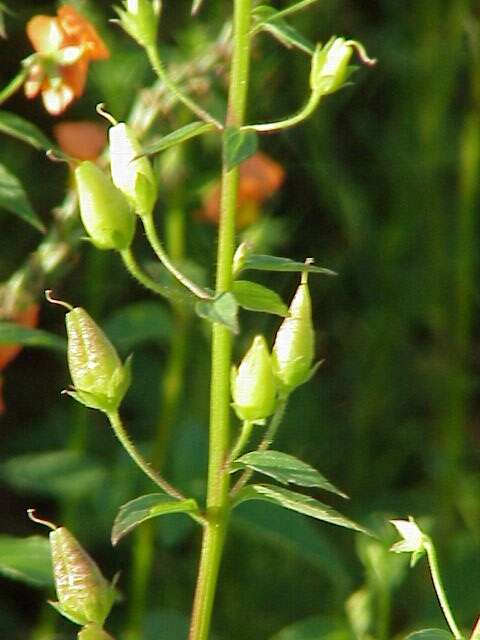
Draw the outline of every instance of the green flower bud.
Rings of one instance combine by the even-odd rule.
[[[146,47],[154,45],[156,41],[159,17],[162,3],[158,0],[124,0],[124,8],[114,7],[120,18],[120,24],[126,32],[142,46]]]
[[[54,579],[58,602],[49,602],[56,610],[73,622],[83,626],[92,623],[101,627],[109,614],[115,599],[115,587],[104,578],[97,565],[68,529],[64,527],[57,527],[48,521],[39,519],[35,514],[34,510],[28,510],[29,518],[35,522],[48,526],[52,530],[49,535]]]
[[[133,239],[135,228],[135,217],[122,193],[118,190],[107,176],[93,163],[89,161],[84,161],[75,169],[75,174],[79,199],[80,212],[83,224],[93,243],[100,249],[113,249],[121,251],[129,247]]]
[[[66,325],[68,340],[68,364],[75,390],[66,392],[86,406],[101,410],[107,413],[117,410],[130,384],[130,364],[128,359],[123,366],[113,346],[107,337],[84,309],[77,307],[68,312],[66,316]]]
[[[239,366],[238,371],[234,370],[232,377],[232,386],[233,406],[240,419],[256,422],[264,420],[274,412],[276,403],[276,395],[277,387],[272,369],[271,357],[264,337],[259,335],[254,340],[250,348]]]
[[[138,157],[141,153],[141,148],[139,143],[129,126],[124,123],[119,123],[109,129],[111,170],[113,183],[126,197],[134,209],[141,215],[151,215],[157,196],[157,186],[151,165],[147,157]]]
[[[318,92],[325,95],[335,92],[342,87],[348,75],[348,64],[353,53],[353,49],[350,43],[343,38],[336,38],[334,35],[323,47],[319,44],[316,48],[312,58],[312,66],[310,80],[312,91]]]
[[[112,636],[108,634],[105,630],[96,624],[88,624],[78,633],[77,640],[113,640]]]
[[[282,388],[288,393],[308,380],[311,375],[311,369],[314,356],[314,332],[312,320],[311,301],[307,281],[307,274],[305,273],[292,301],[289,310],[289,315],[282,323],[277,333],[272,353],[273,371]]]

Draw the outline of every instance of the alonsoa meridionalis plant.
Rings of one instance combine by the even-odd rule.
[[[144,150],[130,124],[118,122],[100,105],[97,110],[110,121],[109,144],[110,173],[101,163],[67,158],[74,174],[82,223],[92,243],[100,250],[115,250],[132,276],[152,292],[187,306],[212,324],[209,460],[206,503],[203,507],[171,485],[142,455],[130,438],[118,411],[130,383],[129,359],[123,365],[109,340],[85,310],[62,302],[67,308],[68,362],[74,387],[66,392],[80,403],[105,413],[117,438],[135,463],[162,491],[138,497],[122,506],[113,526],[112,541],[116,543],[139,524],[163,514],[183,512],[200,525],[203,537],[190,630],[190,640],[208,640],[221,560],[231,511],[247,500],[265,501],[343,527],[365,532],[364,528],[316,499],[278,485],[249,482],[254,471],[270,477],[284,485],[293,484],[345,495],[309,465],[285,453],[269,449],[283,417],[289,396],[316,372],[314,334],[308,276],[333,274],[307,258],[303,263],[280,257],[255,254],[250,246],[236,246],[235,223],[238,201],[239,166],[257,150],[258,134],[279,131],[299,124],[314,113],[324,97],[344,87],[354,69],[349,65],[355,51],[364,63],[372,64],[359,42],[333,36],[326,44],[313,47],[287,24],[286,18],[316,1],[303,0],[280,12],[268,6],[255,6],[252,0],[234,0],[231,31],[231,59],[226,113],[224,118],[214,117],[179,87],[169,74],[157,45],[160,1],[128,0],[117,11],[119,24],[145,51],[151,65],[168,90],[198,118],[159,141],[156,146]],[[222,184],[215,289],[200,285],[170,258],[157,231],[153,214],[159,188],[148,157],[198,135],[220,135],[222,143]],[[36,36],[31,38],[38,53],[26,62],[21,73],[29,98],[41,93],[47,108],[53,113],[61,112],[81,91],[89,61],[100,57],[100,42],[77,17],[72,23],[64,18],[70,11],[60,8],[57,18],[34,23]],[[310,90],[304,106],[292,116],[270,123],[248,124],[247,114],[251,41],[260,32],[269,32],[286,45],[301,48],[311,59]],[[51,538],[60,611],[83,628],[78,638],[92,640],[109,637],[103,626],[113,600],[112,591],[96,567],[67,530],[53,527]],[[270,352],[268,339],[258,334],[236,370],[233,366],[233,340],[240,331],[238,316],[239,308],[283,316]],[[247,270],[298,272],[302,277],[288,309],[275,291],[239,277]],[[137,225],[141,225],[151,248],[173,280],[173,285],[153,277],[140,266],[133,252],[132,243]],[[262,430],[259,447],[248,452],[252,430]],[[237,438],[233,438],[232,406],[240,424]],[[201,1],[194,2],[193,13],[200,11]],[[85,609],[85,594],[94,601]],[[39,29],[47,39],[37,38]],[[11,92],[21,83],[11,84]]]

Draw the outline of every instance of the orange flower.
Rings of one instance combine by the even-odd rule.
[[[279,189],[284,180],[285,173],[282,167],[262,152],[258,152],[240,165],[237,223],[239,227],[243,227],[254,222],[258,215],[261,205]],[[203,219],[215,223],[219,221],[220,209],[221,186],[216,182],[208,191],[203,200],[203,206],[200,214]]]
[[[54,135],[61,149],[68,155],[82,161],[87,160],[95,161],[99,156],[107,143],[107,137],[106,128],[102,125],[94,122],[84,121],[69,122],[61,122],[53,127]]]
[[[28,73],[24,88],[27,98],[33,98],[41,93],[45,109],[53,115],[59,115],[77,98],[83,94],[87,77],[89,61],[109,58],[109,51],[92,25],[71,6],[66,4],[59,7],[56,17],[41,15],[34,16],[27,24],[27,34],[36,53],[27,59]]]
[[[21,311],[19,311],[13,315],[6,317],[1,316],[3,320],[7,320],[28,328],[33,328],[37,326],[39,313],[39,304],[32,303]],[[0,346],[0,371],[3,371],[18,355],[22,349],[22,346],[17,344],[5,344]],[[3,378],[0,376],[0,414],[5,411],[5,405],[2,394]]]

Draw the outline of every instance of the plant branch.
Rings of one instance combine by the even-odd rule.
[[[171,293],[168,287],[161,284],[154,280],[141,269],[136,260],[130,248],[129,248],[121,252],[120,253],[125,266],[134,279],[135,279],[142,285],[149,290],[162,296],[168,299],[171,297]]]
[[[321,94],[317,92],[312,92],[307,102],[301,110],[292,116],[288,118],[270,123],[248,125],[243,127],[244,130],[253,130],[260,133],[267,133],[292,127],[300,123],[311,115],[315,111],[319,104],[321,99]]]
[[[282,19],[307,8],[314,3],[318,2],[318,0],[301,0],[301,1],[290,6],[276,13],[266,21],[263,21],[252,29],[251,34],[252,36],[257,34],[258,32],[262,30],[263,24],[266,22],[272,22],[277,20]]]

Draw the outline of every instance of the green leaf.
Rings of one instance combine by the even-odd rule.
[[[60,337],[42,330],[26,328],[15,323],[11,322],[0,321],[0,344],[19,344],[25,346],[46,348],[62,352],[66,352],[67,348],[66,340]]]
[[[169,340],[172,330],[172,324],[170,314],[164,304],[153,301],[146,300],[133,303],[117,310],[103,324],[103,328],[108,336],[117,347],[124,352],[128,352],[145,342],[154,342],[158,344],[164,344]]]
[[[195,121],[184,126],[159,139],[159,140],[144,148],[143,147],[142,153],[139,157],[146,155],[152,155],[165,150],[173,146],[184,142],[190,139],[211,131],[214,130],[214,126],[211,124],[199,121]]]
[[[276,292],[260,284],[249,281],[239,280],[234,282],[232,290],[240,306],[248,310],[268,313],[284,317],[288,315],[288,308]]]
[[[0,535],[0,574],[9,578],[23,582],[38,587],[48,587],[53,586],[53,575],[49,539],[41,536],[33,536],[21,538],[5,535]]]
[[[114,546],[128,533],[140,524],[148,520],[165,514],[174,513],[198,513],[198,505],[194,499],[180,500],[176,500],[166,494],[155,493],[139,497],[123,505],[120,509],[115,519],[112,530],[111,539]]]
[[[253,155],[257,151],[258,145],[258,138],[256,132],[252,130],[242,130],[234,127],[230,127],[225,130],[224,137],[224,151],[227,168],[229,171]]]
[[[425,629],[408,635],[404,640],[451,640],[455,637],[450,633],[444,630],[436,629]]]
[[[8,111],[0,111],[0,132],[1,132],[27,143],[39,150],[48,150],[56,147],[34,124],[27,120]]]
[[[0,209],[4,209],[16,215],[36,228],[41,231],[45,231],[45,228],[35,212],[22,185],[18,179],[6,169],[4,165],[0,164]]]
[[[317,273],[330,276],[338,275],[334,271],[311,264],[307,264],[295,261],[288,258],[267,255],[251,254],[246,256],[243,262],[242,269],[250,269],[264,271],[291,272],[302,272],[306,271],[312,273]]]
[[[341,621],[332,621],[331,617],[323,616],[311,616],[294,623],[283,629],[270,638],[270,640],[354,640],[352,633]]]
[[[276,18],[278,11],[271,7],[262,5],[255,8],[252,15],[257,22],[256,31],[260,29],[269,33],[283,45],[288,48],[295,47],[312,56],[315,49],[313,43],[306,38],[289,24],[282,18]]]
[[[314,518],[323,521],[336,525],[371,535],[365,528],[342,515],[329,506],[322,503],[310,497],[282,488],[271,485],[255,484],[245,486],[237,495],[233,506],[236,506],[242,502],[249,500],[262,500],[276,504],[283,507]]]
[[[63,450],[22,455],[12,458],[1,465],[0,472],[3,479],[11,486],[18,490],[26,492],[32,492],[38,495],[46,495],[66,499],[76,499],[88,495],[97,490],[105,480],[106,473],[104,468],[95,461],[78,452]]]
[[[349,497],[333,485],[313,467],[291,455],[279,451],[271,450],[265,451],[255,451],[245,454],[235,461],[233,472],[240,468],[249,468],[273,478],[284,484],[291,483],[306,487],[317,487],[346,498]]]
[[[195,307],[196,312],[200,317],[210,321],[222,324],[230,329],[234,334],[238,334],[239,330],[238,319],[238,304],[233,294],[228,292],[219,295],[216,299],[211,302],[207,301],[199,301]]]

